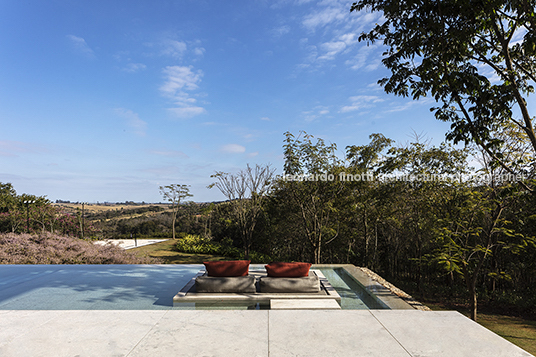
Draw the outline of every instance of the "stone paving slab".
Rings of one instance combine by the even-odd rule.
[[[0,357],[21,356],[53,357],[70,356],[126,356],[130,357],[193,356],[369,356],[412,356],[417,357],[434,356],[463,356],[478,357],[501,356],[532,356],[516,346],[458,313],[451,311],[444,312],[379,310],[232,310],[214,310],[210,311],[190,310],[75,310],[45,311],[5,310],[0,312]]]
[[[231,356],[268,356],[268,311],[229,311],[213,310],[211,311],[169,311],[153,328],[128,356],[133,357],[160,356],[220,356],[224,357]]]
[[[72,310],[56,311],[50,310],[46,311],[15,311],[9,315],[2,314],[0,324],[0,356],[30,356],[34,357],[71,356],[126,356],[149,332],[167,311],[145,311],[141,314],[137,311],[124,311],[110,310],[106,311],[88,310],[76,311]],[[12,328],[16,332],[9,332]]]
[[[372,315],[376,317],[389,332],[414,356],[432,356],[437,357],[446,356],[486,356],[501,357],[532,356],[530,354],[487,329],[455,311],[429,311],[371,310]]]
[[[290,310],[280,311],[270,311],[270,356],[301,356],[305,357],[346,356],[373,356],[406,357],[411,356],[389,333],[368,310],[339,311],[327,310],[318,311]]]

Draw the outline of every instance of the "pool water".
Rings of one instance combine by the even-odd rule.
[[[356,280],[342,268],[318,268],[328,280],[334,289],[338,292],[341,297],[341,309],[389,309],[384,303],[371,293],[367,291],[365,287]]]
[[[231,306],[227,304],[211,304],[195,306],[173,307],[173,297],[204,265],[194,265],[0,265],[0,310],[144,310],[167,309],[239,309],[245,306]],[[340,295],[342,309],[372,309],[385,308],[379,300],[369,293],[342,268],[329,269],[321,267],[322,272]],[[257,305],[251,309],[263,309],[267,306]]]

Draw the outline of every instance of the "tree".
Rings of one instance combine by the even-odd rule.
[[[510,161],[507,154],[508,148],[500,134],[505,125],[514,124],[530,145],[531,154],[528,162],[534,162],[536,155],[536,137],[533,124],[535,118],[530,116],[527,102],[536,80],[536,2],[532,0],[412,0],[408,1],[388,0],[361,0],[352,4],[351,11],[367,10],[383,12],[385,21],[358,38],[371,44],[380,40],[387,48],[382,62],[391,72],[391,76],[379,80],[386,92],[402,96],[412,95],[414,100],[430,94],[443,105],[431,109],[439,120],[453,122],[446,138],[455,142],[476,143],[499,165],[512,174],[516,174],[516,162]],[[524,189],[536,192],[527,182],[520,182]]]
[[[160,186],[160,192],[164,199],[171,203],[172,215],[172,228],[173,240],[176,236],[176,230],[175,226],[178,210],[180,205],[182,201],[188,197],[192,197],[193,195],[189,193],[189,185],[172,184],[165,186]]]
[[[242,170],[236,174],[222,172],[218,172],[210,176],[218,181],[208,186],[210,188],[217,187],[230,202],[232,214],[237,221],[239,227],[244,248],[245,259],[249,259],[250,250],[253,242],[253,235],[256,225],[258,219],[263,210],[263,203],[272,185],[273,177],[275,170],[268,165],[263,166],[257,165],[253,168],[248,165],[245,170]]]
[[[295,213],[299,218],[301,231],[312,248],[313,261],[316,265],[322,262],[322,250],[324,246],[334,241],[339,235],[338,209],[337,204],[340,200],[344,184],[338,179],[343,167],[341,162],[336,155],[336,144],[327,145],[320,137],[314,144],[312,135],[302,132],[297,137],[286,131],[284,150],[285,159],[284,168],[286,176],[278,182],[279,195],[284,194],[288,196],[288,203],[295,206]]]

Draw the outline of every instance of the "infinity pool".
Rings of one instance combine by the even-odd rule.
[[[172,298],[204,265],[0,265],[0,310],[135,310],[180,309],[173,307]],[[342,268],[319,268],[342,298],[341,303],[342,309],[378,309],[387,308],[384,304],[365,289]]]

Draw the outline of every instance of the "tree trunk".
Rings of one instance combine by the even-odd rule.
[[[176,219],[176,215],[173,215],[172,226],[172,238],[175,239],[175,231],[176,233],[175,227]]]
[[[472,286],[472,288],[470,292],[471,294],[471,298],[470,296],[471,302],[471,318],[473,321],[477,321],[477,296],[475,286]]]

